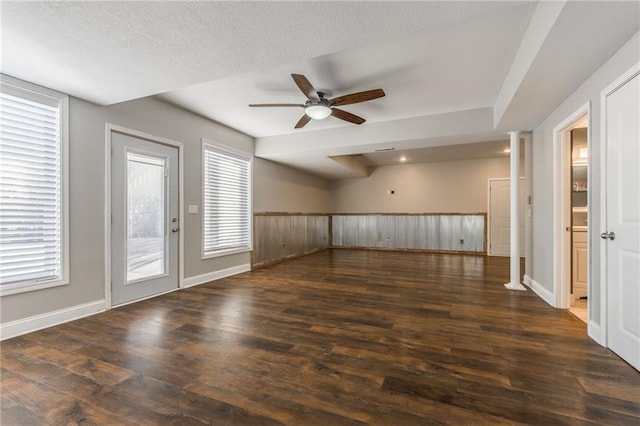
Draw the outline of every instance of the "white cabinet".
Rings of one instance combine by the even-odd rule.
[[[573,233],[572,268],[573,294],[575,298],[587,297],[587,271],[588,267],[587,244],[587,232],[582,230],[578,231],[574,230]]]

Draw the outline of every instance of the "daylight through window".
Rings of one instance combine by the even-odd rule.
[[[48,90],[21,83],[2,76],[0,98],[0,290],[5,294],[61,284],[66,282],[66,184],[65,163],[66,148],[65,141],[67,105],[67,97]]]
[[[204,141],[203,146],[203,218],[204,222],[203,249],[203,257],[211,257],[238,252],[251,250],[250,199],[250,181],[251,159],[249,155],[218,146]]]

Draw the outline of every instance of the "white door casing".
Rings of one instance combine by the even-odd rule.
[[[606,158],[604,174],[606,181],[603,202],[604,206],[604,225],[601,229],[604,249],[603,282],[606,289],[606,318],[607,346],[640,371],[640,108],[640,64],[637,64],[618,84],[603,92],[604,142],[606,149]]]
[[[105,229],[109,231],[107,268],[107,307],[128,303],[177,289],[180,285],[182,273],[181,266],[182,239],[180,235],[181,201],[180,147],[135,131],[118,131],[107,125],[107,145],[109,153],[108,187],[109,193],[108,200],[110,221]]]
[[[488,183],[489,187],[488,216],[488,255],[499,256],[510,256],[510,182],[509,178],[491,178]],[[526,187],[524,179],[520,177],[520,187],[519,191],[520,197],[520,255],[524,256],[525,253],[524,248],[525,241],[524,234],[525,227],[526,199]]]
[[[591,108],[590,103],[586,103],[559,124],[553,128],[553,277],[553,306],[562,309],[568,309],[571,305],[571,237],[571,130],[578,127],[587,127],[587,145],[590,153],[592,152],[591,145],[590,126]],[[597,333],[592,330],[593,324],[589,324],[589,335],[598,341]],[[587,263],[590,258],[590,248],[587,240]],[[590,173],[587,173],[587,187],[590,187]],[[587,269],[587,283],[589,280],[589,269]],[[590,311],[592,301],[588,301]],[[589,199],[592,193],[588,193]]]

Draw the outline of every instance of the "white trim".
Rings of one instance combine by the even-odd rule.
[[[533,245],[532,222],[532,207],[533,181],[532,177],[533,151],[533,132],[528,132],[523,135],[524,143],[524,174],[525,184],[524,195],[525,199],[523,208],[524,234],[524,253],[522,253],[525,259],[525,263],[524,274],[532,270],[533,258]]]
[[[607,128],[607,97],[640,72],[640,62],[637,62],[619,77],[606,87],[601,93],[601,118],[600,153],[600,232],[595,232],[595,236],[607,230]],[[608,244],[600,244],[599,256],[600,266],[600,324],[598,325],[589,321],[589,335],[595,340],[603,346],[608,347],[608,335],[607,331],[608,323],[608,293],[607,270],[607,248]],[[590,310],[596,307],[589,306]],[[592,297],[589,293],[589,301]]]
[[[4,340],[64,323],[72,321],[105,311],[105,300],[95,301],[62,309],[21,319],[1,324],[0,325],[0,340]]]
[[[593,321],[589,320],[587,326],[587,330],[588,336],[599,344],[606,347],[606,333],[604,333],[603,328],[599,325]]]
[[[246,152],[225,144],[207,139],[203,137],[201,141],[203,151],[206,144],[218,150],[226,152],[226,154],[230,156],[239,157],[249,162],[253,157],[251,153]]]
[[[519,169],[520,157],[520,131],[509,131],[510,141],[510,280],[505,285],[506,289],[523,291],[527,289],[520,283],[520,173]]]
[[[251,271],[251,266],[248,262],[247,264],[240,265],[212,272],[191,277],[185,278],[183,288],[191,287],[207,283],[216,280],[224,278],[245,272]]]
[[[253,155],[230,146],[204,138],[201,138],[201,195],[200,199],[201,203],[201,230],[200,235],[201,239],[200,244],[201,256],[201,260],[209,259],[236,254],[253,251],[253,222],[252,218],[253,208]],[[216,150],[220,150],[229,154],[227,155],[238,157],[248,162],[248,214],[248,229],[249,237],[247,246],[238,247],[210,252],[206,252],[204,246],[205,214],[205,151],[207,145]]]
[[[69,284],[68,280],[50,280],[48,281],[22,282],[20,283],[6,284],[0,287],[0,297],[1,297],[28,292],[67,285]]]
[[[554,127],[553,132],[553,239],[553,289],[551,305],[557,308],[568,309],[570,305],[570,236],[566,229],[570,226],[570,195],[570,152],[567,137],[567,133],[575,122],[586,115],[588,120],[587,145],[591,153],[590,135],[591,131],[591,109],[590,102],[587,102],[563,121]],[[588,257],[590,260],[589,249],[588,244]]]
[[[215,251],[208,253],[202,255],[202,260],[209,259],[226,256],[236,254],[249,252],[253,251],[253,246],[242,246],[242,247],[227,249]]]
[[[116,308],[132,304],[160,296],[180,290],[182,288],[173,288],[171,289],[150,295],[140,298],[125,302],[116,305],[112,305],[111,308]]]
[[[523,276],[523,284],[524,284],[531,288],[533,284],[533,279],[527,275],[525,273]]]
[[[554,306],[554,294],[541,285],[540,283],[534,280],[529,277],[525,276],[525,282],[533,291],[535,293],[542,299],[547,303],[552,306]],[[527,278],[529,279],[529,283],[527,283]]]
[[[178,148],[178,176],[179,182],[178,207],[179,221],[178,225],[181,230],[179,234],[178,263],[178,281],[176,289],[183,288],[184,274],[184,225],[185,221],[184,216],[184,145],[180,142],[175,141],[119,126],[106,122],[105,127],[105,231],[104,237],[105,253],[105,307],[108,311],[112,306],[111,295],[111,137],[113,132],[119,133],[130,136],[173,147]]]
[[[69,170],[70,166],[69,159],[69,96],[64,93],[5,75],[0,73],[0,81],[2,85],[12,86],[24,92],[32,92],[43,98],[52,98],[57,102],[60,113],[60,124],[61,180],[61,206],[62,210],[61,237],[61,243],[62,269],[60,278],[55,280],[23,282],[5,285],[0,288],[0,297],[70,284],[70,241],[69,218],[70,214],[69,205]]]

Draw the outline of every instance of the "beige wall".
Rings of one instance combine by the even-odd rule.
[[[487,212],[487,200],[488,178],[509,177],[509,160],[506,155],[504,158],[495,158],[385,166],[377,167],[368,178],[345,179],[331,182],[332,196],[331,211],[335,213],[395,213],[476,212]],[[395,195],[386,194],[388,189],[395,190]]]
[[[105,207],[105,123],[109,123],[184,143],[184,206],[191,204],[201,205],[201,137],[217,141],[247,152],[253,153],[253,138],[153,98],[147,98],[106,107],[102,107],[71,97],[69,120],[69,162],[70,284],[62,286],[12,295],[0,298],[0,324],[104,299],[105,291],[105,239],[104,235]],[[187,215],[183,218],[185,278],[250,263],[250,253],[245,253],[205,260],[201,260],[201,214]]]
[[[253,211],[258,212],[277,212],[328,213],[330,204],[329,181],[292,168],[264,159],[254,158],[253,171],[254,178],[253,197]]]
[[[532,279],[540,286],[551,293],[555,292],[553,272],[554,262],[553,243],[555,238],[553,227],[554,190],[553,173],[553,129],[587,103],[591,104],[591,112],[589,128],[590,138],[589,219],[590,227],[589,242],[590,248],[589,295],[590,307],[589,314],[591,323],[601,325],[600,312],[601,293],[600,288],[600,272],[602,267],[600,254],[601,208],[603,189],[601,185],[601,161],[606,149],[601,138],[601,94],[604,89],[640,60],[640,33],[636,33],[628,42],[590,77],[568,98],[549,115],[539,126],[534,129],[533,138],[533,273]]]

